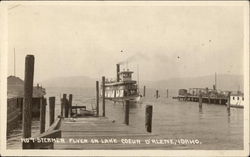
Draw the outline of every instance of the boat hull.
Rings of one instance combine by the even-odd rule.
[[[117,102],[122,102],[128,100],[132,102],[140,102],[140,98],[142,97],[138,96],[130,96],[132,97],[128,97],[114,98],[105,98],[105,99]]]
[[[244,108],[244,106],[242,105],[230,105],[230,107],[237,108]]]

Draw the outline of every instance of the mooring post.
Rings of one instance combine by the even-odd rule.
[[[227,109],[230,109],[230,102],[231,92],[228,93],[228,97],[227,100],[228,98],[227,103]]]
[[[202,93],[200,92],[199,94],[199,98],[198,103],[199,101],[199,106],[201,109],[202,105]]]
[[[49,125],[52,125],[54,122],[55,108],[55,97],[49,97],[49,113],[50,111],[49,118],[50,122]]]
[[[159,91],[157,89],[156,92],[156,98],[158,98]]]
[[[125,124],[128,125],[129,125],[129,102],[130,104],[129,100],[126,100],[125,103]]]
[[[64,110],[65,110],[66,103],[66,99],[67,95],[65,94],[63,94],[63,98],[61,100],[61,117],[62,117],[66,116],[63,114],[65,114]]]
[[[78,112],[77,114],[77,108],[75,108],[75,113],[77,117]],[[78,104],[74,105],[77,106],[77,105]]]
[[[31,119],[32,121],[31,110],[32,101],[33,87],[34,69],[34,60],[35,60],[33,55],[27,55],[25,59],[25,68],[24,87],[24,94],[23,113],[22,124],[23,134],[23,138],[27,138],[31,137]],[[23,141],[22,146],[23,149],[28,149],[32,148],[32,145],[29,143],[24,143]]]
[[[147,96],[146,95],[146,86],[144,86],[143,91],[143,97]]]
[[[44,131],[45,133],[45,124],[46,110],[46,99],[44,98],[40,98],[40,133],[41,135]]]
[[[65,118],[68,118],[69,108],[69,101],[66,96],[65,103],[65,104],[64,108],[65,106],[64,111]]]
[[[103,75],[102,80],[102,100],[103,114],[102,114],[104,118],[105,116],[105,78]]]
[[[63,117],[63,98],[61,98],[61,112],[60,116]]]
[[[99,81],[96,81],[96,116],[99,116]]]
[[[147,132],[152,132],[152,118],[153,106],[151,105],[146,105],[146,109],[145,120],[145,125]]]
[[[169,97],[168,94],[168,88],[166,92],[167,92],[167,99]]]
[[[73,95],[71,94],[70,93],[69,98],[68,111],[69,117],[73,116],[72,115],[72,105]]]

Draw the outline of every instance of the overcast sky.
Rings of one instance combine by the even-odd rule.
[[[13,53],[15,47],[16,55],[16,75],[22,78],[24,77],[24,62],[26,54],[35,54],[35,81],[42,81],[53,77],[70,76],[79,76],[83,75],[95,78],[100,77],[104,75],[108,77],[115,77],[115,64],[124,61],[129,58],[128,65],[130,69],[136,70],[137,65],[139,65],[140,79],[153,80],[161,80],[176,77],[188,77],[208,75],[216,73],[243,75],[243,8],[231,6],[215,6],[211,7],[207,6],[102,6],[48,5],[42,6],[22,5],[13,8],[9,10],[8,18],[9,38],[8,74],[13,76]]]

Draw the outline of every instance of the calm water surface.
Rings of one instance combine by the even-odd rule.
[[[176,96],[176,91],[170,91],[169,99],[164,96],[164,91],[160,91],[161,96],[158,100],[154,98],[154,90],[147,89],[146,98],[143,99],[142,104],[135,104],[130,107],[130,127],[134,127],[138,129],[138,131],[144,131],[145,129],[144,125],[145,121],[145,105],[153,105],[153,120],[152,133],[158,135],[162,138],[169,139],[197,139],[202,143],[198,145],[176,145],[165,147],[163,149],[190,149],[213,150],[231,149],[236,150],[243,149],[243,109],[231,108],[229,113],[224,105],[204,104],[200,110],[197,103],[180,101],[172,99],[171,96]],[[87,109],[91,110],[95,105],[95,89],[69,88],[46,88],[47,93],[46,96],[56,96],[56,115],[59,115],[60,107],[60,99],[63,93],[73,94],[73,105],[86,105]],[[111,120],[115,120],[116,123],[124,123],[124,107],[122,103],[114,103],[107,100],[106,107],[106,116]],[[19,127],[11,132],[7,140],[7,149],[14,149],[21,148],[20,139],[22,134],[21,129],[21,122]],[[32,125],[32,135],[39,133],[39,121],[34,118]],[[48,122],[48,114],[46,114],[46,119]],[[103,113],[101,109],[99,113]],[[100,103],[100,109],[102,108]]]

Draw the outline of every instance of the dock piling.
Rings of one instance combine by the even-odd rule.
[[[73,95],[71,94],[69,94],[69,98],[68,107],[68,116],[71,117],[72,115],[72,105]]]
[[[49,119],[50,123],[48,124],[52,125],[54,122],[55,108],[55,97],[49,97],[49,110],[50,114],[49,115]]]
[[[67,96],[65,100],[64,113],[64,117],[67,118],[68,118],[69,110],[69,99],[68,101]]]
[[[169,96],[168,95],[168,89],[166,90],[167,94],[166,93],[168,99]]]
[[[63,98],[61,100],[61,117],[64,117],[65,115],[65,110],[64,112],[66,104],[66,99],[67,95],[65,94],[63,94]]]
[[[102,116],[105,117],[105,76],[103,76],[102,79],[102,102],[103,112]]]
[[[143,91],[143,97],[147,96],[146,95],[146,86],[144,86]]]
[[[23,138],[27,138],[31,137],[31,117],[32,119],[31,112],[32,99],[33,91],[33,87],[34,69],[34,60],[35,60],[33,55],[27,55],[25,59],[25,68],[24,87],[24,94],[23,113],[22,124],[23,134]],[[29,149],[32,147],[31,144],[22,142],[22,148],[25,149]]]
[[[159,91],[157,89],[156,91],[156,99],[158,99],[159,95]]]
[[[128,125],[129,125],[129,100],[126,100],[125,103],[125,124]]]
[[[231,92],[228,93],[227,104],[227,109],[230,109],[230,102]]]
[[[41,135],[44,131],[45,133],[45,124],[46,110],[46,99],[45,98],[41,98],[40,101],[40,133]]]
[[[199,93],[199,101],[198,99],[199,104],[199,108],[202,108],[202,95],[203,94]]]
[[[153,106],[151,105],[146,105],[146,109],[145,120],[145,125],[147,132],[150,132],[151,134],[152,130],[152,118]]]
[[[96,116],[99,116],[99,81],[96,81]]]

